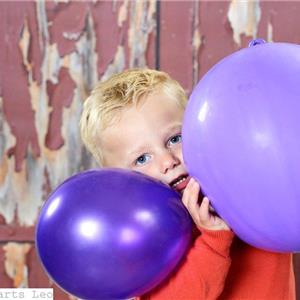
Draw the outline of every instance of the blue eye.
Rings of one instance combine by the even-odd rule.
[[[178,134],[172,137],[168,140],[168,144],[169,146],[172,145],[176,144],[181,143],[182,139],[182,135],[180,134]]]
[[[136,165],[143,165],[149,161],[151,157],[149,154],[144,154],[140,156],[136,159],[135,164]]]

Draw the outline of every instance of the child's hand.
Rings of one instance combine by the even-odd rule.
[[[191,178],[183,193],[182,201],[185,206],[188,210],[194,222],[198,228],[202,228],[210,230],[230,230],[229,226],[218,216],[214,212],[213,208],[210,206],[208,197],[204,197],[200,205],[198,203],[200,188],[199,184],[192,178]]]

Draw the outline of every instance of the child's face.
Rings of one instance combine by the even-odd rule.
[[[113,125],[105,129],[101,137],[101,143],[104,159],[103,163],[104,167],[118,167],[138,171],[155,178],[168,185],[180,192],[186,187],[189,179],[183,161],[182,153],[181,134],[183,116],[184,110],[174,100],[162,93],[156,93],[149,96],[136,107],[126,108],[121,114],[121,118]]]

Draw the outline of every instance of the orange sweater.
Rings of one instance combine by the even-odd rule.
[[[140,300],[208,300],[214,299],[229,300],[295,300],[295,283],[292,265],[292,255],[273,253],[260,250],[246,244],[234,236],[232,232],[228,231],[214,231],[202,230],[202,234],[197,237],[194,244],[181,264],[171,275],[171,276],[155,289],[140,298]]]

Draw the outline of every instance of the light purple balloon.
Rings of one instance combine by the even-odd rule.
[[[251,43],[249,48],[243,49],[223,59],[208,72],[195,88],[189,100],[184,119],[183,134],[183,154],[189,173],[199,181],[205,194],[209,197],[217,212],[225,219],[240,238],[252,245],[261,248],[281,252],[300,252],[300,45],[284,43],[264,43],[260,40]]]

